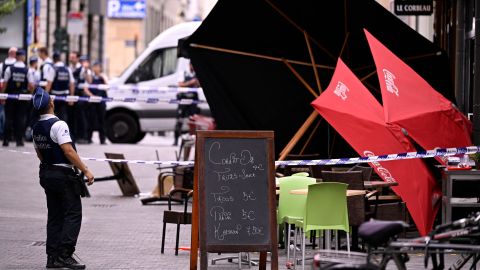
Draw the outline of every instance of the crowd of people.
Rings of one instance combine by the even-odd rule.
[[[68,95],[85,96],[96,96],[107,97],[106,90],[94,86],[101,84],[107,84],[108,80],[102,72],[102,64],[98,61],[90,62],[88,56],[81,55],[77,52],[70,52],[68,66],[61,60],[61,53],[55,51],[50,58],[48,49],[44,47],[38,48],[36,52],[37,56],[31,56],[28,60],[28,67],[26,61],[26,50],[11,47],[8,52],[8,56],[0,65],[0,92],[11,94],[32,94],[35,88],[40,85],[51,95],[58,97],[64,97]],[[67,102],[63,99],[55,99],[55,112],[58,117],[69,124],[72,138],[79,144],[85,144],[92,143],[93,131],[98,130],[101,145],[106,143],[105,122],[106,106],[104,102],[97,103],[79,102]],[[17,99],[0,100],[0,136],[3,140],[3,146],[9,146],[9,142],[14,139],[17,147],[24,146],[24,139],[31,140],[31,128],[38,119],[38,114],[33,110],[31,102]]]

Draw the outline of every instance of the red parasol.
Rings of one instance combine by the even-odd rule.
[[[386,122],[390,124],[396,124],[405,129],[408,135],[421,146],[426,149],[457,147],[472,145],[470,136],[472,128],[470,121],[448,100],[431,87],[427,82],[410,67],[388,49],[367,31],[365,31],[374,59],[380,83]]]
[[[415,151],[414,147],[398,127],[387,127],[384,120],[384,111],[379,103],[342,61],[338,60],[335,72],[328,88],[312,104],[315,108],[361,156],[378,155]],[[370,164],[385,181],[395,181],[400,184],[392,189],[405,201],[419,231],[423,235],[427,234],[432,227],[436,211],[433,201],[439,198],[440,192],[432,175],[423,161],[416,159],[410,160],[392,161]]]

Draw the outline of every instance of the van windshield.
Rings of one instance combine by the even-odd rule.
[[[177,47],[172,47],[170,48],[165,48],[156,50],[146,57],[143,62],[139,65],[129,77],[125,83],[137,83],[156,79],[173,74],[175,73],[177,66]]]

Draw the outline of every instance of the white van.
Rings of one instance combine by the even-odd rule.
[[[176,99],[176,92],[174,87],[169,91],[156,91],[156,87],[168,87],[176,84],[189,67],[189,60],[181,57],[177,58],[177,50],[178,40],[191,35],[199,26],[201,22],[188,22],[173,26],[160,34],[149,43],[147,47],[120,76],[109,81],[110,89],[108,93],[108,97],[125,97],[171,99]],[[177,105],[168,103],[122,102],[107,102],[106,127],[107,138],[114,143],[135,143],[143,139],[146,132],[174,130]],[[209,114],[208,104],[204,102],[199,105],[202,114]],[[205,101],[205,96],[200,89],[199,94],[200,101]]]

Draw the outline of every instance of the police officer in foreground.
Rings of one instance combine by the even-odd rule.
[[[68,125],[54,115],[54,103],[47,92],[38,86],[33,98],[33,107],[40,113],[40,118],[33,128],[34,147],[41,162],[39,174],[40,178],[40,184],[45,190],[48,212],[46,252],[47,256],[47,268],[85,269],[85,265],[78,263],[73,256],[82,221],[82,209],[79,188],[83,179],[78,178],[75,172],[75,167],[83,172],[88,180],[88,185],[94,184],[94,176],[80,159],[71,138]]]
[[[3,77],[5,82],[3,86],[2,92],[5,92],[9,94],[27,94],[33,91],[35,80],[28,72],[28,68],[25,64],[25,57],[26,53],[22,48],[16,51],[16,62],[7,68]],[[24,146],[23,138],[25,132],[29,102],[23,100],[7,99],[5,103],[5,115],[6,119],[3,146],[8,147],[12,129],[15,137],[17,147]]]
[[[74,95],[74,78],[72,72],[61,60],[61,54],[58,52],[53,52],[53,69],[48,69],[47,73],[43,75],[47,82],[45,89],[48,92],[59,97],[65,97],[68,95]],[[55,102],[55,112],[58,117],[62,120],[67,122],[68,118],[67,106],[70,105],[71,106],[74,104],[70,102],[69,103],[59,100]]]

